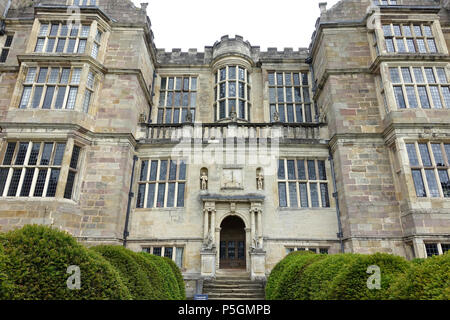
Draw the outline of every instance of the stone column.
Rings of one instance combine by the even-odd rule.
[[[216,266],[217,254],[216,245],[214,239],[216,238],[215,233],[216,232],[215,225],[215,203],[205,203],[204,208],[204,242],[200,252],[201,260],[201,277],[204,279],[214,279],[216,272]],[[209,221],[209,213],[211,213],[211,221]],[[212,244],[209,238],[210,233],[212,240]]]
[[[250,212],[251,214],[251,238],[250,240],[251,242],[250,246],[253,246],[253,241],[255,238],[255,233],[256,229],[255,222],[255,213],[252,209]]]
[[[207,239],[209,230],[209,211],[206,209],[203,210],[204,214],[204,228],[203,239]]]
[[[257,232],[258,242],[259,248],[263,248],[263,240],[262,223],[262,214],[261,210],[258,210],[257,217]]]
[[[215,235],[216,231],[215,222],[216,210],[212,210],[211,213],[211,223],[210,230],[213,242],[214,244],[215,242]]]

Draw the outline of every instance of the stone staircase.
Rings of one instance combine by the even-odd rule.
[[[265,300],[265,294],[263,282],[259,281],[250,281],[250,274],[245,272],[232,270],[228,271],[222,271],[222,270],[216,273],[216,279],[214,280],[205,281],[203,285],[203,294],[208,294],[208,300]]]

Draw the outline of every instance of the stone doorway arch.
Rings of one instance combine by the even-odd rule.
[[[247,252],[246,233],[246,226],[244,220],[235,215],[230,215],[223,219],[220,226],[219,253],[219,269],[246,269]]]

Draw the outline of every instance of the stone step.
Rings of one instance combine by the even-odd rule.
[[[239,285],[231,284],[208,284],[203,286],[204,290],[211,289],[235,289],[233,288],[240,289],[247,289],[260,290],[264,290],[264,288],[262,285],[258,284],[237,284]]]
[[[255,289],[253,288],[204,288],[204,292],[211,293],[257,293],[259,294],[263,293],[264,295],[264,290],[260,288]]]
[[[256,282],[249,279],[242,280],[234,279],[217,279],[214,281],[206,281],[205,280],[204,285],[211,283],[224,284],[255,284],[260,282]]]
[[[216,275],[216,279],[219,280],[226,280],[230,279],[241,280],[250,280],[250,276],[248,275],[236,275],[232,276],[226,275]]]
[[[208,299],[213,300],[218,300],[233,299],[240,300],[253,299],[264,300],[265,296],[259,293],[255,294],[243,293],[211,293],[213,294],[208,294]]]

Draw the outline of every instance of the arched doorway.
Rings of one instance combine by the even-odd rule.
[[[246,235],[244,222],[239,217],[231,216],[224,219],[221,224],[220,239],[220,255],[219,269],[246,269],[246,245],[245,241]]]

